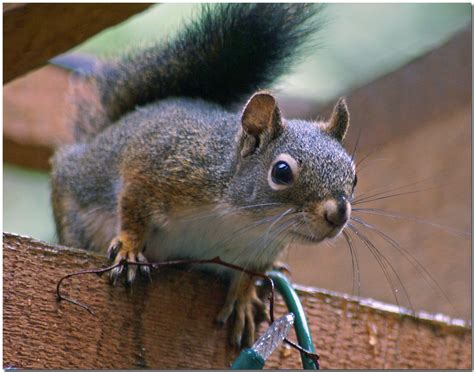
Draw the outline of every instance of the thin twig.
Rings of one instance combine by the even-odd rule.
[[[319,354],[310,352],[300,346],[287,338],[284,338],[283,341],[292,347],[304,354],[315,363],[317,369],[319,369],[319,361],[320,357]]]
[[[223,261],[218,256],[211,259],[203,260],[181,260],[154,262],[128,262],[124,260],[120,262],[103,268],[84,270],[68,274],[62,277],[58,282],[56,288],[56,294],[58,302],[63,300],[83,308],[88,311],[91,315],[95,316],[95,314],[90,307],[78,301],[66,296],[61,293],[61,286],[64,280],[76,276],[91,274],[101,275],[106,272],[110,271],[117,267],[129,265],[146,266],[156,269],[162,267],[195,264],[215,264],[227,267],[247,274],[253,277],[257,277],[266,280],[270,285],[269,301],[270,313],[270,325],[274,322],[274,296],[275,289],[273,280],[268,275],[242,268],[242,267]],[[302,353],[315,362],[318,367],[319,355],[311,352],[303,348],[299,345],[286,338],[283,341]]]

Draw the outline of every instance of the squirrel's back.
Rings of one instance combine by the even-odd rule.
[[[235,4],[202,5],[196,18],[190,22],[170,41],[133,52],[122,58],[102,63],[84,76],[80,76],[80,80],[87,79],[94,87],[99,98],[99,104],[86,94],[81,94],[81,89],[76,89],[74,124],[76,141],[88,140],[128,112],[136,108],[170,96],[197,98],[227,106],[242,100],[258,89],[265,88],[288,70],[291,64],[298,57],[309,37],[319,29],[321,23],[318,16],[322,5],[310,4]]]

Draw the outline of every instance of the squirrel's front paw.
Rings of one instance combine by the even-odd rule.
[[[229,340],[230,344],[238,348],[251,346],[255,339],[256,327],[256,321],[269,320],[268,312],[265,304],[258,296],[252,282],[244,281],[237,284],[233,283],[230,288],[224,306],[219,313],[216,320],[218,323],[223,324],[233,315],[233,322],[231,325],[230,336]]]
[[[136,249],[136,245],[132,244],[130,240],[122,236],[113,239],[107,251],[109,259],[114,260],[114,264],[122,263],[124,264],[114,268],[110,273],[110,281],[114,286],[125,268],[126,270],[126,284],[130,285],[135,281],[137,270],[139,270],[147,279],[151,281],[150,267],[145,265],[135,265],[129,263],[146,263],[148,262],[144,255]]]

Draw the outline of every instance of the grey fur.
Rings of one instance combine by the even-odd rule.
[[[340,143],[314,123],[298,120],[285,120],[280,134],[266,145],[258,147],[249,157],[241,158],[238,138],[241,134],[240,114],[225,112],[220,106],[199,100],[182,99],[169,99],[143,107],[128,115],[87,143],[80,143],[62,148],[54,157],[52,178],[54,195],[71,197],[83,211],[96,209],[118,215],[118,200],[123,184],[123,170],[139,161],[150,181],[159,187],[165,188],[177,181],[176,190],[202,190],[200,197],[196,196],[194,205],[188,204],[185,208],[203,208],[224,203],[234,207],[262,203],[283,203],[301,211],[307,204],[343,195],[350,198],[354,176],[354,167],[351,159]],[[281,191],[274,191],[268,186],[267,175],[272,162],[280,153],[288,153],[296,159],[300,165],[299,177],[293,186]],[[85,227],[81,228],[81,212],[70,219],[69,225],[61,227],[75,237],[72,244],[95,249],[103,249],[88,234]],[[68,245],[72,241],[61,241]]]
[[[189,258],[206,259],[218,256],[225,261],[262,273],[274,264],[288,241],[297,237],[313,243],[336,236],[344,227],[346,215],[328,220],[328,213],[337,213],[336,204],[351,199],[355,175],[354,163],[341,144],[349,123],[348,112],[343,100],[328,123],[283,119],[275,99],[267,92],[259,92],[251,98],[244,114],[228,112],[225,108],[245,97],[258,86],[269,84],[287,70],[295,54],[319,25],[312,18],[321,8],[313,4],[225,4],[215,7],[216,13],[206,6],[200,17],[163,49],[154,46],[121,61],[106,65],[91,80],[75,85],[79,98],[74,119],[77,143],[65,146],[57,152],[52,161],[52,202],[59,240],[62,244],[102,251],[115,252],[115,262]],[[240,347],[243,335],[247,335],[245,345],[253,341],[255,328],[251,314],[256,303],[263,307],[249,277],[234,275],[224,306],[216,319],[222,322],[235,312],[235,321],[230,341]],[[291,181],[274,178],[272,170],[277,159],[286,159]],[[117,266],[110,274],[114,283],[122,270]],[[129,265],[127,279],[132,282],[136,271]]]

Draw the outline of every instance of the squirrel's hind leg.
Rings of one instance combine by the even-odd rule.
[[[246,274],[233,274],[224,305],[217,317],[217,322],[224,324],[233,314],[229,340],[230,344],[239,348],[250,346],[255,341],[256,329],[256,323],[255,319],[264,320],[269,320],[269,315],[265,303],[258,297],[253,279]]]

